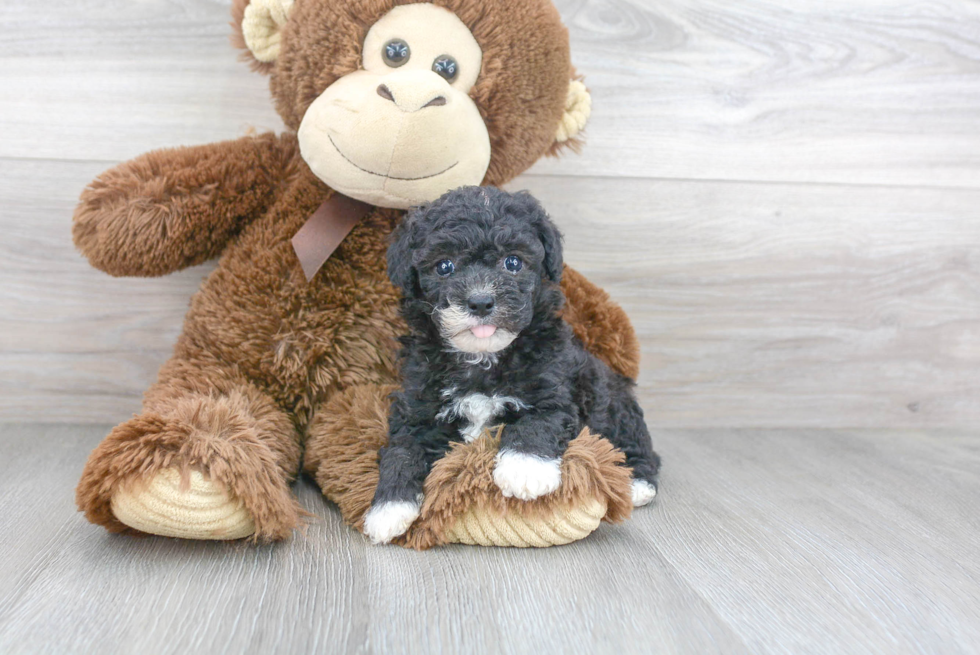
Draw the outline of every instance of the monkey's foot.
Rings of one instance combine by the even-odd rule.
[[[121,486],[111,497],[111,509],[116,518],[125,525],[146,533],[171,537],[202,540],[231,540],[251,536],[255,531],[254,521],[241,500],[232,495],[223,483],[208,478],[198,470],[191,470],[187,479],[182,482],[180,470],[168,468],[160,471],[148,480]]]
[[[289,488],[288,449],[293,443],[283,426],[266,426],[268,411],[261,421],[251,417],[243,397],[215,397],[202,395],[183,398],[164,415],[149,411],[116,427],[91,454],[76,491],[77,504],[89,520],[114,532],[137,530],[145,533],[193,539],[236,539],[252,535],[259,542],[286,539],[301,522],[302,510]]]

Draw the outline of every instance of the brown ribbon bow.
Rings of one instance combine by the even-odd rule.
[[[367,215],[372,206],[335,192],[321,204],[294,236],[291,242],[308,282],[312,279],[360,219]]]

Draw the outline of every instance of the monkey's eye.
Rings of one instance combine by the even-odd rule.
[[[459,67],[456,61],[453,57],[446,55],[435,58],[432,68],[433,71],[451,83],[455,80],[459,72]]]
[[[394,68],[402,66],[410,60],[410,49],[408,45],[404,40],[398,39],[392,39],[383,48],[382,56],[385,63],[390,67]]]
[[[448,260],[442,260],[437,263],[435,267],[438,275],[444,277],[451,275],[454,271],[455,267],[452,261],[447,259]]]
[[[507,257],[504,261],[504,265],[507,270],[513,273],[516,273],[522,270],[523,264],[522,260],[518,257],[513,255]]]

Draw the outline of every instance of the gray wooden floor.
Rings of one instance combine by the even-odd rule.
[[[317,517],[306,533],[278,546],[257,547],[111,536],[84,523],[74,511],[70,493],[81,461],[109,426],[25,425],[0,427],[5,456],[0,465],[0,653],[147,652],[215,653],[324,652],[556,653],[561,652],[656,653],[976,653],[980,642],[980,515],[980,445],[972,434],[883,431],[672,429],[657,435],[667,465],[659,500],[623,525],[605,526],[583,542],[544,550],[445,548],[422,553],[369,546],[364,538],[346,528],[310,482],[296,486],[304,507]]]
[[[74,512],[72,490],[87,454],[111,425],[138,411],[140,397],[171,350],[189,300],[209,265],[157,280],[112,279],[89,268],[70,245],[70,215],[79,192],[100,170],[153,148],[234,138],[250,130],[281,130],[263,78],[250,72],[228,45],[228,0],[6,0],[0,4],[0,460],[0,653],[299,652],[688,652],[941,653],[980,652],[980,40],[980,3],[972,0],[559,0],[572,37],[574,62],[593,91],[595,109],[583,154],[542,162],[512,185],[538,194],[567,234],[567,260],[611,293],[633,317],[644,351],[639,393],[667,466],[657,504],[570,547],[534,551],[452,548],[423,553],[365,546],[307,481],[296,487],[305,507],[319,518],[304,535],[274,547],[119,538],[88,525]]]

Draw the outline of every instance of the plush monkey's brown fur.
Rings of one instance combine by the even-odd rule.
[[[150,153],[102,174],[83,194],[73,223],[75,243],[95,266],[113,275],[163,275],[221,254],[220,262],[194,297],[173,356],[145,396],[143,413],[115,428],[90,456],[77,490],[77,503],[90,520],[114,531],[129,530],[112,515],[109,499],[120,485],[131,485],[165,468],[199,469],[227,485],[253,515],[257,540],[284,539],[303,517],[288,484],[300,471],[305,444],[306,468],[351,521],[357,522],[373,491],[376,452],[384,437],[384,399],[395,381],[396,337],[401,331],[396,292],[387,279],[384,263],[388,237],[403,213],[375,207],[352,231],[311,282],[307,282],[290,244],[291,237],[332,191],[314,176],[299,154],[295,135],[249,137],[229,142]],[[541,0],[444,0],[471,28],[484,50],[484,71],[472,94],[483,111],[493,146],[493,159],[484,183],[502,185],[551,149],[570,73],[567,36],[551,3]],[[369,26],[396,3],[380,0],[300,0],[282,38],[282,54],[271,70],[273,96],[286,124],[295,129],[304,109],[329,83],[357,67],[360,43]],[[636,376],[639,348],[627,317],[602,291],[568,268],[564,285],[569,301],[566,317],[591,350],[624,374]],[[421,525],[416,547],[439,543],[438,529]],[[622,515],[622,502],[613,502],[610,518]],[[352,449],[337,453],[336,444],[350,444]],[[513,53],[512,41],[526,50]]]

